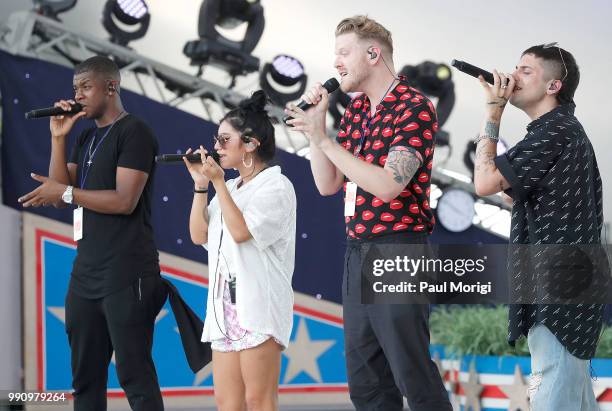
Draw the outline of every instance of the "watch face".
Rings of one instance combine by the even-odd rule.
[[[472,225],[475,214],[474,205],[474,200],[471,194],[465,191],[458,189],[450,189],[444,193],[438,202],[437,209],[438,219],[443,226],[448,230],[452,232],[461,232],[467,229]]]
[[[67,188],[65,192],[63,193],[61,197],[63,202],[67,203],[68,204],[72,204],[73,199],[72,190],[71,190]]]

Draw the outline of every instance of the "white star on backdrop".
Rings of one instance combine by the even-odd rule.
[[[304,372],[317,382],[322,382],[320,371],[317,361],[320,356],[337,342],[334,340],[311,340],[309,334],[306,322],[302,317],[298,321],[297,331],[294,339],[284,351],[283,355],[288,359],[288,363],[284,378],[284,383],[288,383],[302,372]]]
[[[193,381],[192,386],[198,386],[212,374],[212,361],[209,363],[204,367],[196,373]],[[179,328],[175,326],[174,331],[178,334],[180,334]]]
[[[192,385],[194,386],[198,386],[211,375],[212,371],[212,361],[199,371],[196,374]]]

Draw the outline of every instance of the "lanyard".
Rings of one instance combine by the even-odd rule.
[[[94,159],[96,153],[101,144],[105,139],[115,124],[120,118],[124,112],[122,111],[119,115],[113,122],[92,151],[93,144],[95,140],[97,135],[97,130],[93,135],[92,139],[89,145],[87,153],[85,153],[83,160],[83,164],[82,169],[85,172],[81,174],[80,188],[83,189],[85,182]]]
[[[367,121],[367,129],[365,130],[360,126],[361,132],[362,130],[362,135],[359,144],[355,153],[353,154],[355,158],[358,158],[362,151],[363,150],[366,137],[366,130],[369,135],[371,124],[372,119],[376,117],[377,109],[372,116],[369,106],[365,115],[370,117]],[[381,101],[377,104],[381,104],[387,96],[391,90],[394,84],[397,79],[394,76],[393,80],[383,96]]]
[[[360,126],[360,130],[362,131],[362,135],[359,142],[356,152],[353,154],[355,158],[358,158],[364,148],[364,144],[367,136],[370,132],[371,124],[372,119],[376,117],[377,110],[374,114],[375,115],[371,115],[369,106],[365,115],[370,117],[367,121],[367,127],[365,130],[361,127],[361,123]]]

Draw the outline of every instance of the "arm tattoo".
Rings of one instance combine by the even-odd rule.
[[[412,178],[421,165],[421,161],[413,151],[409,150],[397,150],[391,149],[388,155],[385,166],[393,172],[394,180],[399,184],[406,185]]]
[[[491,172],[495,170],[494,159],[496,156],[496,148],[495,143],[489,140],[483,140],[485,143],[481,141],[478,146],[476,151],[475,164],[475,171],[478,172],[482,171],[485,172]]]
[[[485,127],[484,134],[485,134],[490,137],[497,138],[499,134],[499,124],[491,121],[487,121],[485,125]]]
[[[492,100],[494,101],[488,101],[487,104],[490,105],[494,105],[504,108],[508,101],[508,99],[504,97],[497,97],[499,98]]]

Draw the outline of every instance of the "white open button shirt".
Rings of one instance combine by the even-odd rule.
[[[221,232],[221,213],[218,198],[214,197],[208,207],[209,218],[208,243],[204,247],[208,250],[209,272],[209,288],[205,323],[202,338],[204,342],[224,338],[225,328],[223,310],[222,287],[230,272],[236,276],[236,308],[240,326],[244,329],[270,335],[287,347],[293,324],[293,292],[291,284],[295,259],[296,197],[292,183],[281,172],[280,167],[275,166],[264,170],[243,186],[237,189],[240,177],[225,182],[232,198],[243,215],[252,238],[240,244],[234,241],[224,221],[221,251],[218,255]],[[222,291],[216,293],[215,287]]]

